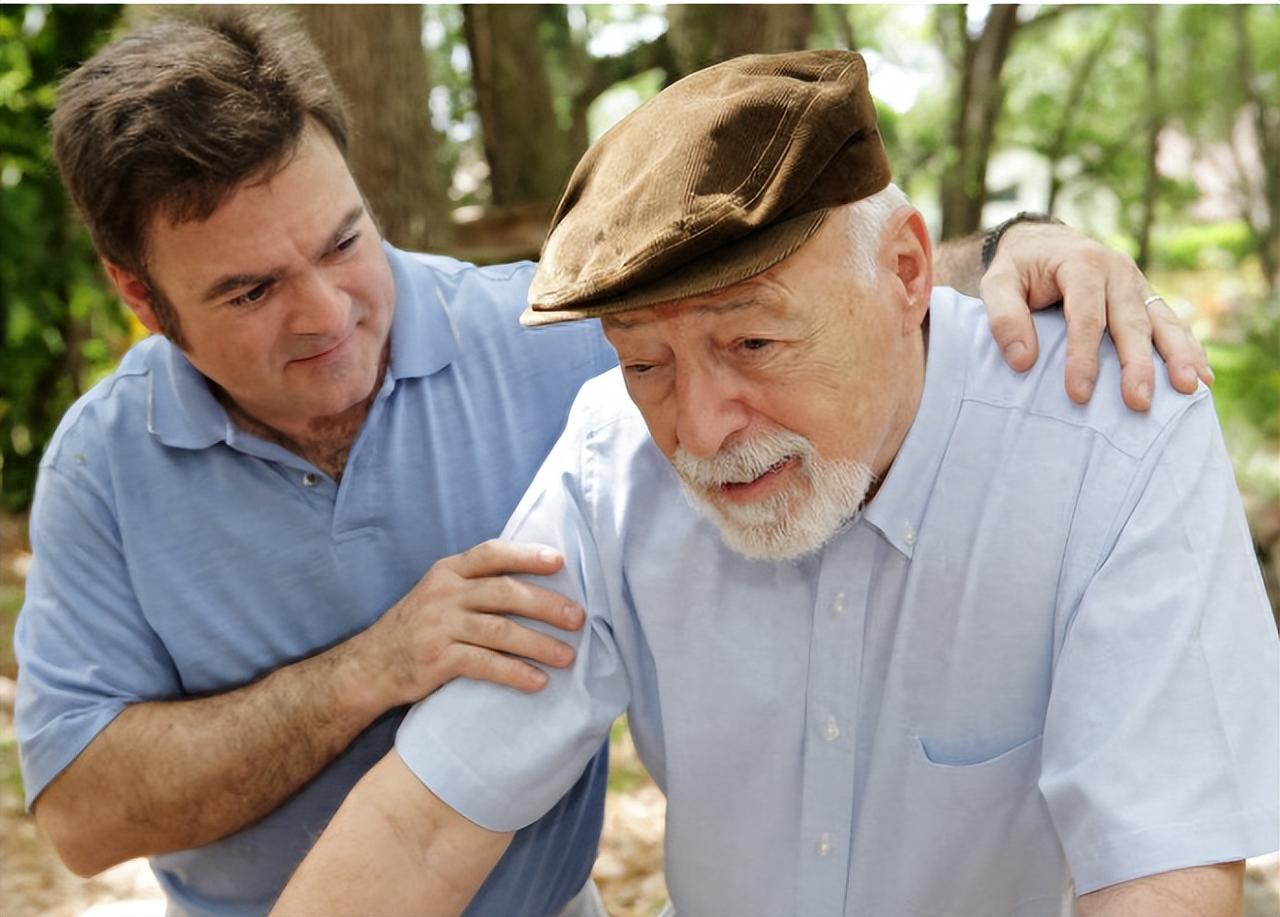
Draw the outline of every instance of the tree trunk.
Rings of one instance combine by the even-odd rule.
[[[951,149],[942,180],[942,239],[958,238],[976,232],[981,226],[982,211],[986,201],[986,173],[997,119],[1003,100],[1001,73],[1018,25],[1016,4],[991,6],[981,33],[974,39],[969,37],[964,6],[939,9],[939,17],[951,17],[950,27],[956,31],[956,52],[952,62],[957,71],[957,94],[950,134]],[[938,24],[945,29],[949,25],[943,20]]]
[[[352,170],[388,241],[411,250],[428,250],[448,243],[450,222],[446,195],[447,179],[436,155],[441,143],[430,123],[426,56],[422,42],[422,8],[418,5],[308,5],[297,8],[303,23],[324,56],[348,102],[353,131],[349,157]]]
[[[677,4],[667,7],[669,27],[667,35],[674,66],[670,81],[717,62],[747,53],[769,53],[806,49],[813,27],[814,9],[812,4],[773,5],[764,4],[732,5]]]
[[[1163,126],[1163,105],[1159,84],[1159,50],[1158,31],[1160,6],[1145,6],[1143,10],[1143,37],[1147,84],[1145,122],[1146,157],[1141,208],[1137,234],[1138,248],[1136,263],[1144,272],[1148,269],[1151,258],[1151,232],[1154,224],[1159,175],[1157,165],[1160,132]]]
[[[495,205],[553,205],[559,196],[580,151],[570,148],[570,134],[558,124],[538,28],[541,9],[535,5],[467,5],[463,6],[466,40],[471,59],[472,79],[490,173],[492,200]]]

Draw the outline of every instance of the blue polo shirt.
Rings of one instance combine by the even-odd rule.
[[[1074,405],[1061,386],[1067,331],[1060,312],[1035,316],[1042,357],[1026,375],[1009,371],[990,336],[982,303],[939,289],[933,295],[925,384],[915,420],[876,496],[819,553],[796,562],[749,561],[726,548],[715,526],[689,502],[614,371],[584,386],[564,434],[507,527],[509,537],[561,545],[567,563],[551,582],[590,611],[573,669],[555,671],[546,690],[529,696],[483,683],[455,681],[413,709],[397,737],[397,752],[433,792],[471,820],[498,831],[525,825],[553,805],[624,709],[641,759],[667,795],[665,878],[681,915],[1023,915],[1072,913],[1072,896],[1138,877],[1265,853],[1280,847],[1280,647],[1208,390],[1184,398],[1159,379],[1151,412],[1131,413],[1113,396]],[[1120,362],[1109,343],[1102,347],[1099,392],[1119,390]]]
[[[596,323],[576,323],[533,332],[518,326],[532,264],[481,269],[440,257],[406,254],[387,248],[397,291],[388,373],[352,450],[340,486],[306,461],[233,425],[194,367],[164,338],[150,338],[130,350],[117,370],[78,401],[63,419],[43,459],[30,524],[34,558],[14,642],[20,666],[15,717],[28,806],[118,713],[135,702],[207,695],[240,686],[365,629],[409,590],[435,561],[497,535],[559,433],[579,384],[616,362]],[[305,788],[261,822],[207,847],[152,858],[153,866],[177,913],[263,914],[354,782],[390,749],[402,709],[380,718]],[[582,886],[595,859],[607,762],[603,751],[593,757],[568,797],[518,837],[470,911],[497,915],[554,913]]]

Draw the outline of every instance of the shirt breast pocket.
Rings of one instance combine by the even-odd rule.
[[[918,828],[902,853],[916,860],[919,872],[907,896],[913,915],[976,914],[998,917],[1061,914],[1070,901],[1063,857],[1046,805],[1038,789],[1042,738],[1039,734],[993,757],[970,763],[949,763],[931,758],[927,740],[915,734],[909,740],[905,804],[919,814],[911,820]]]

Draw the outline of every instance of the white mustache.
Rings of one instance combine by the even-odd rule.
[[[714,488],[727,484],[740,484],[756,480],[772,468],[793,457],[808,460],[816,458],[816,450],[811,441],[797,433],[780,429],[763,433],[727,448],[707,460],[694,456],[678,446],[672,458],[673,467],[689,486],[707,489]]]
[[[677,447],[671,461],[689,498],[715,522],[727,547],[748,558],[791,561],[819,551],[842,526],[856,514],[876,476],[868,466],[852,459],[824,460],[808,438],[779,427],[729,447],[709,459],[700,459]],[[797,496],[793,488],[741,505],[723,499],[718,490],[723,484],[751,482],[782,462],[796,457],[798,473],[808,482],[808,496]]]

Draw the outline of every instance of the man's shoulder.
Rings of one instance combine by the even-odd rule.
[[[77,399],[62,417],[47,447],[41,463],[42,467],[56,467],[89,451],[108,449],[120,438],[144,435],[147,429],[152,379],[158,350],[169,345],[163,338],[152,336],[137,343],[126,353],[117,367]]]
[[[610,364],[609,351],[596,322],[578,322],[533,329],[523,328],[518,319],[526,304],[528,287],[536,265],[529,261],[480,266],[444,255],[404,252],[388,247],[401,308],[438,309],[444,315],[464,354],[494,351],[493,356],[510,358],[525,355],[545,359],[551,363],[569,361],[562,371],[579,364],[599,371]]]
[[[1034,367],[1021,374],[1009,369],[987,323],[983,302],[940,287],[931,305],[932,333],[941,335],[941,342],[964,364],[963,400],[1038,417],[1094,432],[1123,453],[1136,457],[1144,455],[1167,427],[1198,401],[1210,396],[1203,384],[1193,395],[1182,395],[1170,385],[1164,361],[1153,351],[1155,368],[1152,407],[1147,412],[1130,411],[1121,398],[1121,364],[1110,335],[1104,335],[1098,354],[1098,376],[1092,397],[1084,406],[1072,402],[1065,392],[1068,320],[1061,308],[1042,309],[1032,314],[1040,353]]]
[[[620,368],[614,367],[584,382],[574,400],[557,449],[560,457],[556,465],[574,467],[602,481],[622,481],[630,478],[626,470],[637,458],[646,462],[661,458],[652,442],[642,416],[628,395]]]
[[[441,254],[403,251],[387,245],[387,250],[392,262],[414,280],[427,280],[441,290],[455,290],[472,283],[477,289],[486,288],[495,294],[497,299],[504,304],[513,297],[523,309],[529,283],[536,265],[531,260],[482,266]]]
[[[573,405],[571,427],[577,435],[589,438],[596,438],[608,431],[614,431],[616,435],[626,435],[630,440],[639,434],[647,439],[647,431],[642,416],[627,392],[621,369],[615,367],[585,382],[578,393]]]

